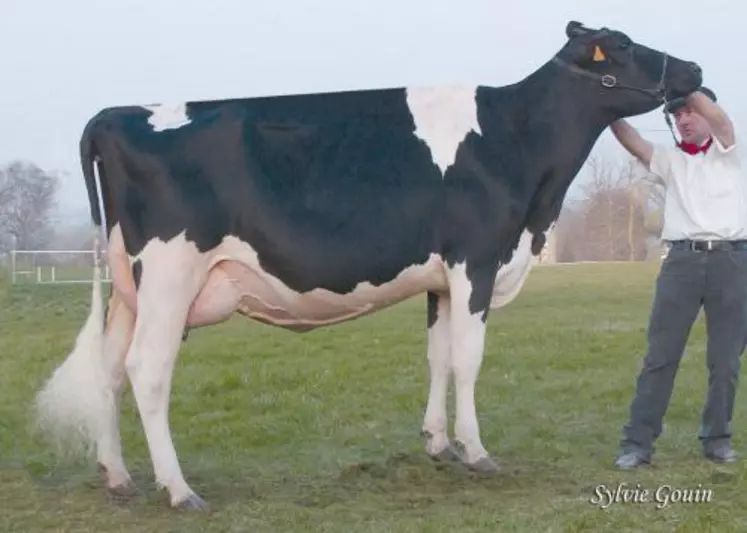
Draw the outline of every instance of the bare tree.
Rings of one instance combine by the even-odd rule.
[[[583,260],[584,245],[583,241],[580,237],[583,233],[584,219],[582,210],[583,204],[576,202],[567,201],[563,206],[554,231],[555,235],[556,257],[556,261],[560,263],[576,262]]]
[[[22,161],[15,161],[0,168],[0,247],[7,249],[14,244],[17,249],[39,248],[45,246],[53,234],[51,222],[51,214],[56,205],[56,195],[59,188],[59,177],[45,171],[33,163]]]
[[[628,157],[621,166],[617,182],[618,190],[624,190],[627,194],[627,234],[628,261],[636,261],[641,253],[645,253],[645,247],[647,235],[646,228],[646,216],[648,209],[648,202],[652,192],[659,190],[650,188],[653,182],[650,178],[650,174],[636,158]]]
[[[645,258],[647,233],[646,228],[647,204],[650,193],[648,183],[644,179],[647,175],[641,165],[634,158],[629,158],[620,163],[594,154],[587,162],[591,175],[590,182],[582,187],[585,198],[581,209],[583,222],[578,235],[583,236],[584,248],[581,255],[588,260],[639,260]]]
[[[586,247],[584,254],[588,260],[602,260],[611,258],[614,254],[614,241],[613,222],[614,218],[613,192],[617,186],[614,165],[610,159],[604,158],[595,154],[588,159],[587,164],[591,173],[591,181],[582,187],[585,197],[583,234]]]
[[[584,164],[589,172],[589,180],[584,184],[579,184],[581,198],[574,203],[565,203],[556,227],[557,262],[589,260],[622,260],[633,261],[645,259],[648,255],[649,239],[660,237],[665,194],[663,184],[641,163],[631,155],[618,160],[595,152]]]
[[[663,225],[663,218],[666,196],[666,190],[662,182],[654,175],[643,168],[640,181],[640,185],[646,199],[647,215],[645,224],[647,236],[651,236],[660,237]]]

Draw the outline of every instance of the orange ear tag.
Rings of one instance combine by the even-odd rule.
[[[605,54],[604,54],[599,46],[595,46],[594,51],[593,60],[596,62],[600,62],[605,60],[606,58]]]

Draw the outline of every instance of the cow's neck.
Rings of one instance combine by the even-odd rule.
[[[508,179],[512,190],[528,203],[526,218],[526,228],[538,235],[542,235],[559,215],[563,200],[573,180],[590,153],[597,139],[613,119],[594,105],[597,87],[587,81],[572,77],[552,63],[548,63],[520,83],[500,88],[486,89],[481,98],[485,105],[484,135],[496,153],[510,154],[510,164],[505,168],[514,174]],[[533,247],[538,254],[543,242],[541,238]]]

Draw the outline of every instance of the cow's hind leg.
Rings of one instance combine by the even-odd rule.
[[[117,499],[132,497],[135,493],[135,486],[125,465],[122,453],[120,430],[120,407],[122,394],[126,383],[125,358],[131,342],[135,318],[134,314],[118,295],[117,291],[113,290],[109,301],[104,343],[104,373],[110,377],[109,383],[112,393],[111,413],[102,423],[101,433],[97,441],[97,459],[99,467],[106,474],[108,491]]]
[[[143,260],[143,272],[138,294],[137,314],[132,343],[125,362],[146,437],[157,484],[167,489],[172,507],[206,509],[206,504],[189,486],[183,477],[171,435],[168,418],[169,401],[174,366],[178,355],[183,331],[191,304],[199,292],[204,265],[198,252],[186,242],[175,239]]]
[[[448,294],[439,294],[428,292],[427,297],[427,317],[428,333],[427,356],[429,366],[430,382],[428,400],[423,423],[422,433],[426,439],[426,451],[432,459],[449,461],[459,459],[450,444],[447,432],[447,393],[451,374],[450,323],[450,298]]]

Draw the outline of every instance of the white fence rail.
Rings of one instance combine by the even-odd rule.
[[[11,265],[11,278],[13,284],[26,283],[50,284],[91,283],[93,271],[93,250],[12,250],[10,255]],[[104,252],[103,257],[105,267],[102,276],[102,281],[111,282],[110,270]]]

